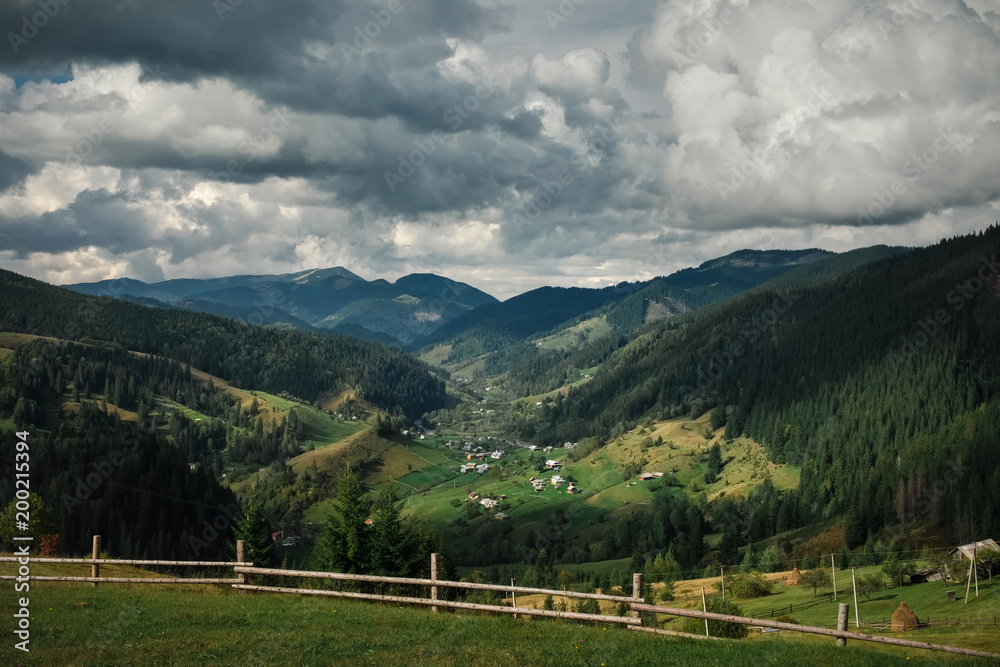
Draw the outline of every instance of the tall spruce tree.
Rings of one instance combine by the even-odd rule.
[[[327,515],[327,523],[313,551],[311,558],[313,567],[322,570],[351,573],[366,573],[370,572],[372,531],[365,522],[370,509],[370,504],[362,487],[359,475],[347,467],[338,478],[337,503],[338,514]]]
[[[276,563],[276,556],[273,542],[268,525],[258,503],[251,501],[244,506],[241,514],[237,519],[234,526],[234,540],[244,540],[246,550],[246,560],[253,563],[255,567],[273,567]],[[235,541],[232,548],[235,552]]]
[[[391,480],[382,490],[377,501],[371,540],[371,552],[370,569],[373,574],[383,576],[408,576],[418,573],[422,556],[416,536],[401,520],[396,504],[397,498],[394,484]]]

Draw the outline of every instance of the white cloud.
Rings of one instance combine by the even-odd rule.
[[[194,44],[187,56],[210,74],[184,76],[86,57],[73,62],[71,82],[22,84],[0,73],[0,170],[10,161],[30,167],[0,197],[0,260],[28,274],[72,282],[116,275],[179,277],[296,270],[338,264],[372,277],[418,271],[441,272],[504,295],[541,284],[604,284],[667,273],[742,247],[826,247],[837,251],[871,243],[926,243],[994,221],[1000,191],[1000,16],[987,0],[881,0],[821,3],[816,0],[632,0],[620,3],[584,2],[553,31],[544,16],[549,5],[517,0],[511,32],[441,24],[434,5],[405,16],[346,67],[334,40],[312,24],[293,58],[294,31],[283,34],[274,74],[263,59],[239,74],[212,67],[212,45]],[[387,187],[385,174],[416,153],[422,164],[396,190]],[[444,118],[449,107],[477,98],[456,128]],[[403,30],[414,32],[406,45],[393,36]],[[431,140],[433,130],[445,130],[445,141]],[[350,16],[367,16],[359,4]]]

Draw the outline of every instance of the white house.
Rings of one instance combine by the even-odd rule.
[[[559,468],[561,465],[558,461],[554,460],[547,460],[546,463],[546,468],[555,469]]]
[[[490,455],[492,459],[499,459],[503,456],[503,452],[499,450],[493,451]]]
[[[566,480],[559,475],[554,475],[550,480],[552,484],[556,485],[560,484],[565,483]]]
[[[491,498],[484,498],[480,500],[480,504],[489,509],[493,509],[499,502]]]

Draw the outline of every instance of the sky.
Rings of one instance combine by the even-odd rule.
[[[666,274],[742,248],[821,248],[837,251],[878,244],[915,246],[985,228],[1000,218],[1000,2],[994,0],[281,0],[4,0],[0,16],[0,267],[58,284],[126,277],[144,280],[286,272],[341,265],[368,279],[429,271],[462,280],[503,299],[542,285],[600,286]]]

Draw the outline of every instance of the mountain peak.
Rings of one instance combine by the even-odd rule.
[[[295,273],[280,275],[280,280],[287,282],[293,282],[299,284],[311,283],[321,281],[333,277],[345,278],[353,281],[366,282],[364,279],[345,268],[340,266],[321,269],[315,268]]]

